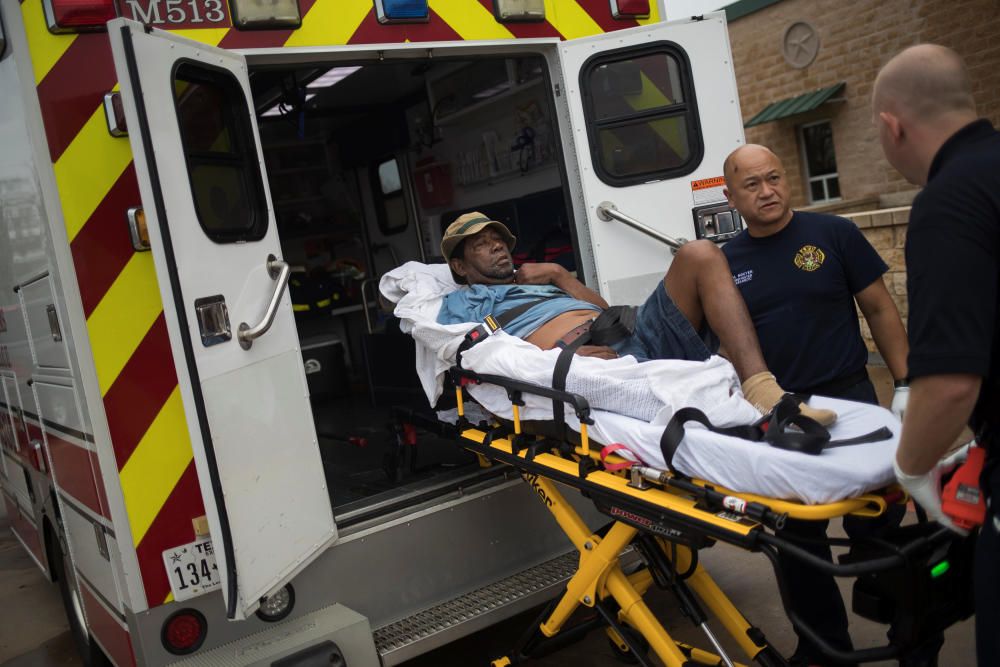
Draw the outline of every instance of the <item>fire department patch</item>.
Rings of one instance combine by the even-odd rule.
[[[804,245],[796,254],[794,261],[795,266],[800,269],[807,272],[811,272],[820,268],[825,260],[825,253],[820,249],[812,245]]]

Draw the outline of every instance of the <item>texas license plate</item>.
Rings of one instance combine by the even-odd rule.
[[[194,542],[163,551],[163,558],[174,599],[181,602],[219,588],[221,582],[211,539],[204,538]]]

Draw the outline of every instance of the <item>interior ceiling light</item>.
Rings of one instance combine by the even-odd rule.
[[[610,0],[612,16],[616,19],[626,19],[649,18],[651,12],[649,0]]]
[[[498,21],[504,22],[541,21],[545,19],[545,13],[544,0],[493,0],[494,14]]]
[[[301,15],[298,0],[230,0],[234,26],[239,29],[284,28],[297,28],[301,26]]]
[[[325,88],[336,84],[343,80],[352,74],[362,69],[362,66],[351,66],[347,67],[335,67],[329,70],[319,77],[307,84],[307,88]]]
[[[374,0],[378,21],[383,24],[392,23],[425,22],[429,20],[428,0]]]

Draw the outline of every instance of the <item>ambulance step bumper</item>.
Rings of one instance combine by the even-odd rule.
[[[411,616],[378,628],[374,632],[376,646],[385,667],[391,667],[503,620],[552,598],[576,570],[579,560],[578,552],[573,551],[462,596],[416,613]]]

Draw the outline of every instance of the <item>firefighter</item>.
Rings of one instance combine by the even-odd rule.
[[[734,150],[724,162],[725,195],[747,223],[747,229],[723,247],[735,281],[747,305],[767,363],[781,385],[792,391],[878,404],[876,393],[866,370],[868,352],[861,335],[855,302],[867,319],[875,341],[897,383],[892,410],[898,414],[906,408],[906,334],[897,309],[881,277],[889,268],[853,222],[837,216],[791,210],[789,185],[782,161],[765,146],[747,145]],[[790,609],[798,613],[827,643],[844,651],[852,648],[846,608],[834,578],[781,551],[778,562],[788,591]],[[815,555],[830,561],[832,551],[824,542],[828,521],[788,520],[781,536],[811,540],[801,545]],[[905,508],[899,506],[877,520],[847,516],[843,527],[852,538],[863,538],[900,522]],[[791,664],[828,664],[818,647],[801,633]],[[920,660],[903,664],[923,665]]]
[[[924,187],[913,203],[905,252],[908,275],[911,396],[895,461],[896,477],[929,515],[948,527],[955,527],[942,510],[939,461],[969,423],[988,452],[981,483],[988,501],[987,515],[979,537],[975,566],[976,640],[979,667],[1000,665],[1000,512],[996,497],[1000,490],[1000,444],[996,443],[1000,420],[1000,346],[998,342],[998,291],[1000,251],[1000,135],[987,120],[978,118],[967,72],[959,55],[944,47],[925,44],[908,48],[890,60],[880,72],[873,88],[873,116],[887,160],[910,182]]]

